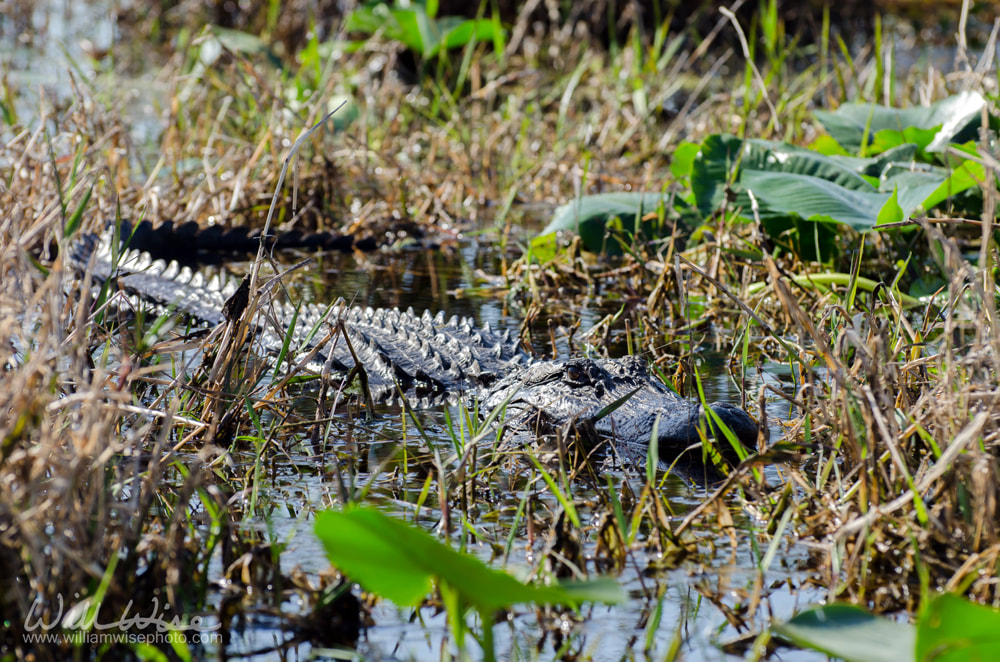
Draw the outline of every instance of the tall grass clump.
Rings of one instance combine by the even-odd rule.
[[[6,211],[0,227],[0,361],[4,375],[0,385],[0,553],[5,571],[0,579],[3,620],[0,648],[19,657],[57,658],[73,647],[89,648],[97,623],[112,623],[136,613],[133,605],[159,605],[157,616],[190,614],[204,603],[209,532],[195,528],[189,516],[210,450],[184,458],[187,478],[177,478],[172,422],[180,403],[175,394],[153,404],[137,396],[136,381],[164,371],[134,353],[126,327],[112,328],[108,311],[97,309],[91,281],[71,271],[67,264],[74,209],[87,206],[93,186],[106,187],[103,177],[81,161],[53,162],[41,130],[8,147],[6,158],[16,158],[17,166],[0,190],[0,203]],[[74,633],[76,637],[44,643],[30,636],[47,633]]]
[[[848,597],[878,609],[914,609],[935,590],[967,592],[981,601],[996,604],[995,563],[1000,544],[997,538],[997,465],[1000,419],[995,406],[1000,350],[996,328],[996,291],[992,271],[994,249],[988,233],[979,266],[964,258],[956,242],[925,223],[923,229],[933,250],[938,252],[948,281],[931,303],[916,314],[903,310],[898,301],[860,298],[850,313],[835,307],[821,324],[824,299],[809,301],[776,280],[776,289],[794,331],[809,342],[800,348],[802,418],[798,420],[797,434],[816,449],[811,459],[790,473],[802,490],[796,501],[800,535],[823,541],[826,586],[833,596]]]

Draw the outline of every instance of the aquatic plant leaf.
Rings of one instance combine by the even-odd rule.
[[[369,508],[349,506],[342,511],[325,511],[317,515],[315,530],[323,544],[332,563],[368,590],[401,605],[412,606],[420,604],[435,582],[446,584],[460,595],[464,603],[484,613],[518,603],[538,603],[574,605],[584,601],[615,603],[623,599],[621,588],[610,578],[546,586],[523,584],[507,573],[493,570],[474,557],[457,552],[421,530]]]
[[[505,32],[495,22],[484,19],[460,19],[451,23],[447,18],[460,18],[458,17],[439,18],[441,33],[438,50],[442,49],[449,50],[463,47],[473,42],[493,42],[498,36],[498,29],[501,35]]]
[[[840,155],[831,156],[835,161],[852,169],[862,175],[868,177],[878,178],[882,176],[887,168],[893,165],[909,165],[913,160],[917,152],[917,146],[913,144],[904,144],[890,149],[874,157],[859,157]]]
[[[418,5],[414,9],[391,7],[384,3],[358,7],[348,15],[345,21],[345,29],[349,32],[360,32],[372,35],[380,32],[388,39],[402,43],[406,48],[423,56],[435,41],[431,35],[428,18],[423,8]]]
[[[733,204],[743,210],[743,217],[752,219],[750,198],[745,194],[742,179],[743,174],[750,171],[797,174],[828,181],[844,189],[868,192],[875,191],[874,187],[857,171],[854,164],[849,165],[842,162],[839,157],[832,157],[807,149],[780,142],[761,140],[743,140],[736,136],[715,133],[704,141],[692,169],[692,188],[698,209],[707,217],[720,208],[730,182],[736,187],[737,196]],[[737,177],[732,176],[737,166],[741,174]],[[764,216],[768,210],[762,210]]]
[[[828,655],[854,662],[896,662],[913,658],[917,633],[912,626],[873,615],[858,607],[842,604],[835,604],[802,612],[787,622],[773,627],[773,632],[799,646],[818,650]]]
[[[890,129],[886,129],[876,132],[870,147],[866,151],[872,154],[881,154],[904,145],[912,145],[922,161],[931,162],[935,159],[928,153],[927,149],[937,136],[938,128],[923,129],[918,127],[907,127],[901,131]]]
[[[531,243],[540,246],[551,240],[550,235],[558,231],[570,231],[579,235],[586,250],[596,253],[620,254],[621,250],[616,241],[608,236],[609,223],[616,219],[620,220],[620,229],[626,240],[630,240],[636,230],[647,240],[669,235],[671,227],[657,227],[661,218],[669,218],[687,228],[693,225],[694,210],[683,201],[666,192],[619,192],[586,195],[558,207],[549,223]]]
[[[920,661],[931,660],[938,662],[957,662],[961,660],[1000,660],[1000,611],[973,603],[959,596],[943,594],[933,600],[919,618],[916,629],[916,659]]]
[[[440,51],[463,47],[473,41],[494,41],[498,36],[497,31],[504,32],[497,22],[481,19],[466,19],[455,16],[448,16],[436,19],[429,15],[425,7],[417,3],[408,7],[392,7],[382,3],[371,6],[363,6],[351,12],[346,19],[345,27],[348,31],[372,34],[380,32],[387,38],[400,43],[424,59],[436,56]]]
[[[670,168],[673,175],[678,178],[687,177],[691,175],[694,160],[697,156],[701,148],[700,145],[688,142],[682,142],[673,152]]]
[[[861,232],[870,230],[877,222],[879,213],[890,198],[890,194],[880,192],[872,187],[868,190],[853,190],[821,178],[805,175],[783,172],[744,171],[739,181],[745,189],[750,189],[770,214],[795,215],[810,221],[837,222],[846,224]]]
[[[853,103],[844,104],[834,111],[815,111],[815,116],[831,136],[847,149],[858,153],[867,128],[869,145],[876,142],[881,131],[893,131],[903,133],[908,129],[934,130],[932,138],[924,144],[926,136],[912,131],[906,139],[919,138],[918,146],[929,152],[943,151],[950,142],[964,142],[975,137],[981,112],[986,102],[977,91],[965,91],[924,107],[897,109],[875,104]],[[889,141],[889,135],[881,138],[887,145]]]
[[[971,160],[967,160],[951,170],[947,177],[924,199],[921,205],[925,210],[931,209],[952,196],[977,186],[982,182],[986,181],[987,174],[984,165]]]
[[[877,214],[876,225],[885,225],[893,223],[897,223],[905,219],[905,215],[899,203],[898,189],[894,189],[890,197],[884,204]]]
[[[751,191],[758,204],[758,214],[768,228],[779,227],[787,230],[788,224],[774,224],[780,218],[800,218],[804,220],[847,224],[859,232],[869,231],[877,224],[904,220],[919,210],[929,210],[950,197],[975,185],[984,178],[983,167],[972,161],[959,162],[953,169],[913,162],[918,147],[912,144],[898,145],[878,157],[868,158],[829,156],[783,143],[759,140],[743,141],[735,136],[715,135],[707,138],[693,166],[692,186],[699,209],[707,216],[720,207],[727,190],[735,194],[729,202],[747,220],[753,220],[752,200],[746,191]]]
[[[810,145],[810,149],[828,156],[849,156],[849,153],[835,140],[830,136],[826,134],[822,134],[815,139]]]

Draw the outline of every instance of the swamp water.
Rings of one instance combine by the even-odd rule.
[[[568,649],[597,660],[662,658],[677,637],[685,659],[737,659],[745,653],[745,647],[726,652],[718,646],[765,629],[771,620],[783,620],[824,596],[808,585],[809,550],[780,539],[765,571],[758,571],[768,552],[768,537],[756,535],[760,524],[731,492],[722,502],[736,525],[732,532],[694,531],[699,550],[674,569],[667,569],[654,548],[640,548],[649,531],[640,531],[640,543],[616,578],[628,597],[618,606],[586,605],[576,618],[569,612],[558,628],[569,640]],[[258,495],[254,517],[245,518],[242,525],[260,530],[261,540],[282,545],[281,568],[286,571],[296,566],[313,575],[330,567],[312,528],[312,513],[335,503],[338,490],[334,472],[352,476],[356,485],[371,484],[368,501],[397,516],[435,530],[441,519],[433,489],[422,508],[416,509],[427,473],[395,460],[382,466],[403,445],[417,468],[428,456],[428,443],[446,457],[453,451],[443,408],[417,412],[428,439],[424,442],[398,408],[384,407],[373,422],[357,419],[334,422],[323,458],[311,453],[304,443],[293,443],[268,462],[264,493]],[[474,317],[477,322],[517,330],[520,322],[496,298],[454,294],[475,287],[472,271],[496,260],[489,250],[467,242],[452,253],[415,251],[396,256],[372,254],[359,266],[350,255],[323,257],[310,270],[304,290],[327,302],[339,296],[360,305],[411,307]],[[107,2],[71,2],[36,5],[25,26],[15,26],[13,16],[0,23],[4,39],[0,59],[12,85],[27,90],[45,86],[71,96],[69,70],[99,76],[79,48],[83,38],[100,50],[114,40]],[[441,659],[449,649],[446,615],[433,609],[400,609],[383,600],[372,607],[373,626],[364,631],[357,651],[370,659]],[[452,512],[452,544],[457,547],[463,534],[466,550],[497,568],[527,486],[533,512],[558,512],[559,504],[542,483],[528,487],[520,475],[484,489],[484,502],[470,510],[469,525],[476,537],[460,531],[461,512]],[[500,659],[552,658],[553,634],[538,652],[541,633],[534,609],[515,605],[507,623],[493,627]],[[269,659],[288,633],[272,620],[248,618],[225,652],[234,657],[265,650],[250,659]],[[662,485],[674,526],[708,497],[712,489],[669,476]],[[700,354],[707,400],[738,401],[739,396],[724,370],[725,357],[708,352]],[[141,134],[132,138],[140,142],[157,133],[158,121],[151,99],[156,93],[134,78],[136,106],[122,109]],[[506,568],[530,567],[547,546],[544,532],[530,539],[522,518],[515,528]],[[571,487],[589,537],[582,540],[585,560],[594,550],[594,526],[603,515],[595,489],[581,481]],[[641,470],[609,474],[618,493],[625,484],[638,496],[644,482]],[[584,332],[620,304],[574,311]],[[770,398],[771,440],[779,438],[787,409]],[[17,95],[17,112],[22,118],[36,112],[36,95]],[[235,473],[253,471],[254,452],[233,455]],[[826,656],[805,651],[782,650],[782,660],[819,660]],[[535,335],[537,351],[547,352],[548,333],[543,320]],[[44,22],[45,36],[19,43],[18,30],[38,31]],[[303,658],[319,652],[302,645],[285,653]],[[784,366],[765,366],[765,375],[781,375]],[[771,483],[781,480],[776,469],[765,470]],[[281,609],[294,613],[299,606],[290,600]],[[222,652],[209,648],[199,651],[209,657]],[[215,567],[212,579],[222,578],[222,567]],[[459,410],[452,407],[451,420],[459,420]],[[750,393],[760,385],[751,376]],[[483,269],[496,274],[493,263]],[[66,66],[67,56],[78,68]]]
[[[746,651],[737,646],[728,654],[718,647],[766,628],[770,619],[785,620],[823,596],[807,586],[809,551],[782,539],[768,556],[769,536],[757,534],[761,524],[732,491],[720,502],[731,513],[734,530],[693,531],[698,550],[673,569],[654,544],[642,549],[656,534],[643,528],[618,580],[628,597],[618,606],[586,605],[576,617],[569,611],[557,626],[570,642],[567,649],[600,659],[659,659],[677,635],[683,639],[681,650],[688,659],[738,659]],[[433,451],[445,459],[455,453],[444,406],[416,411],[427,441],[398,406],[381,406],[374,421],[345,413],[333,424],[320,455],[305,442],[290,441],[287,454],[270,458],[255,516],[242,523],[259,531],[263,542],[285,545],[280,564],[284,573],[296,566],[313,575],[330,566],[312,530],[312,512],[338,503],[338,477],[358,487],[371,484],[365,503],[377,504],[384,512],[439,532],[442,522],[435,477],[422,505],[418,508],[428,471],[435,472]],[[516,332],[520,324],[499,299],[461,293],[475,292],[474,268],[495,274],[497,255],[492,247],[465,241],[458,250],[366,255],[360,263],[351,255],[322,255],[300,275],[295,293],[326,302],[341,297],[356,304],[377,307],[412,306],[416,312],[442,310]],[[561,506],[539,478],[529,485],[530,470],[515,474],[490,474],[490,485],[478,485],[478,501],[471,505],[464,531],[458,498],[451,498],[451,542],[499,568],[509,537],[513,540],[505,566],[510,572],[527,571],[550,544],[548,531],[532,532],[515,516],[527,493],[533,512],[553,521]],[[371,659],[439,659],[450,646],[446,614],[429,607],[414,611],[382,600],[370,610],[375,624],[363,634],[358,651]],[[551,658],[553,632],[539,653],[536,648],[543,634],[533,608],[520,605],[508,612],[509,623],[493,627],[498,655],[518,659]],[[583,555],[591,575],[597,525],[608,514],[594,485],[578,479],[570,488],[584,525]],[[712,493],[714,488],[671,475],[661,484],[674,528]],[[727,357],[708,349],[699,353],[699,368],[707,400],[738,402],[740,395],[726,372]],[[287,638],[279,626],[251,619],[234,637],[228,653],[259,651]],[[639,495],[645,482],[643,467],[608,473],[616,491]],[[582,334],[621,303],[577,310]],[[781,421],[790,416],[786,406],[772,398],[768,407],[771,440],[781,438]],[[544,354],[551,351],[545,314],[536,319],[534,351]],[[234,453],[237,474],[253,472],[254,452]],[[788,366],[768,365],[763,373],[776,387],[790,389],[780,378]],[[824,659],[817,653],[783,650],[782,659]],[[770,483],[782,481],[776,469],[770,466],[764,470]],[[447,410],[456,427],[462,415],[460,406]],[[566,342],[557,336],[556,349],[565,356]],[[749,392],[756,393],[760,380],[750,377]],[[747,603],[759,598],[755,611],[746,612]],[[767,555],[769,566],[758,572]],[[732,624],[744,620],[742,631]]]

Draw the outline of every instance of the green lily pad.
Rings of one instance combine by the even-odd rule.
[[[975,604],[961,597],[948,594],[943,594],[934,599],[920,617],[917,627],[915,652],[917,661],[932,660],[936,662],[957,662],[967,660],[1000,660],[1000,612],[987,606]]]

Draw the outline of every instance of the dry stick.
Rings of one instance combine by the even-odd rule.
[[[324,124],[348,102],[344,101],[309,129],[301,134],[295,142],[284,160],[275,189],[260,239],[257,257],[252,268],[250,286],[251,292],[255,292],[255,288],[259,270],[264,254],[264,250],[280,192],[291,160],[297,153],[302,143]]]
[[[707,280],[721,292],[727,296],[761,327],[762,330],[773,338],[791,355],[797,357],[798,353],[788,344],[786,340],[779,336],[770,325],[759,316],[746,304],[719,281],[711,276],[702,269],[683,256],[678,253],[677,256],[688,268],[694,271]]]
[[[956,36],[958,43],[955,58],[955,68],[959,69],[960,62],[964,62],[967,70],[971,70],[968,54],[968,45],[966,33],[967,23],[971,3],[970,0],[963,0],[960,15],[958,29]]]
[[[724,7],[720,7],[719,12],[729,19],[736,31],[745,58],[752,71],[757,82],[760,87],[761,94],[770,112],[776,129],[780,132],[781,126],[776,109],[772,103],[767,92],[767,87],[765,82],[751,55],[747,39],[744,32],[735,15],[730,9]]]
[[[261,232],[257,255],[251,269],[249,286],[250,300],[246,307],[246,311],[256,311],[260,306],[260,299],[262,295],[257,290],[257,284],[260,268],[263,264],[267,239],[280,192],[291,160],[297,153],[303,142],[309,137],[346,103],[346,100],[310,128],[302,133],[295,142],[284,160],[271,202],[263,231]],[[240,320],[231,320],[226,326],[220,346],[224,348],[229,346],[234,331],[238,326]],[[219,353],[208,378],[210,383],[215,383],[223,366],[225,355]],[[245,328],[253,312],[245,312],[242,317],[244,324],[239,327],[243,331],[241,335],[245,338],[247,329]]]
[[[866,528],[881,516],[890,514],[910,503],[917,492],[924,492],[947,471],[958,456],[969,444],[976,440],[990,417],[990,412],[983,411],[978,414],[954,439],[931,469],[922,477],[916,486],[916,490],[911,489],[887,504],[874,508],[864,515],[849,522],[836,531],[834,535],[836,541]]]
[[[982,221],[971,219],[946,217],[944,218],[934,218],[910,219],[896,222],[881,224],[874,226],[871,230],[879,231],[914,225],[918,225],[922,222],[937,224],[957,224],[982,225]]]
[[[971,554],[945,585],[944,591],[949,593],[959,591],[959,586],[972,568],[976,566],[985,567],[994,567],[996,562],[996,558],[1000,549],[1000,545],[994,544],[984,551]]]
[[[688,64],[705,55],[724,26],[726,22],[727,17],[718,20],[713,28],[706,37],[685,60],[682,69],[686,68]],[[727,11],[731,14],[737,11],[744,4],[745,0],[737,0]]]
[[[862,387],[862,392],[871,409],[871,413],[880,432],[891,457],[894,463],[907,481],[912,484],[912,479],[898,446],[898,439],[891,434],[889,424],[879,407],[870,385],[866,384]]]
[[[985,78],[992,68],[993,61],[992,57],[982,57],[974,72],[975,80],[968,84],[968,89],[984,89],[987,85]],[[982,53],[987,54],[996,53],[997,41],[1000,34],[1000,16],[994,20],[993,28]],[[988,106],[984,104],[983,111],[986,114]],[[983,123],[981,127],[988,127],[989,123]]]
[[[1000,173],[1000,164],[987,152],[981,148],[979,152],[983,153],[985,170],[989,173],[980,186],[983,196],[981,246],[978,264],[979,276],[975,281],[977,290],[983,302],[982,307],[988,322],[986,330],[980,324],[980,332],[988,337],[979,340],[992,340],[994,352],[993,360],[995,369],[999,360],[996,355],[1000,348],[1000,331],[997,327],[997,309],[994,297],[989,294],[994,287],[990,258],[991,247],[995,246],[991,240],[997,211],[997,198],[996,175]],[[989,135],[986,128],[989,124],[988,107],[984,104],[981,113],[980,144],[989,144]]]

